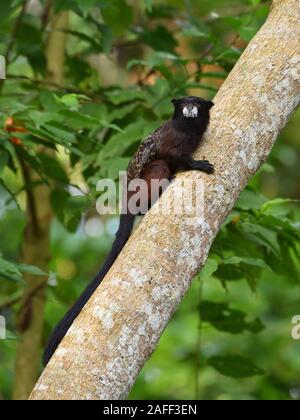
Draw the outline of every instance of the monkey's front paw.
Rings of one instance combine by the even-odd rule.
[[[203,161],[204,168],[203,171],[209,174],[213,174],[215,171],[214,165],[212,164],[208,161]]]
[[[214,165],[212,164],[207,160],[203,160],[199,161],[194,161],[192,165],[192,169],[199,170],[204,172],[208,174],[212,174],[215,172]]]

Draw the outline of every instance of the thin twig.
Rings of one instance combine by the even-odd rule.
[[[36,85],[42,85],[51,87],[64,91],[71,93],[79,94],[84,95],[93,99],[98,98],[102,99],[103,101],[103,97],[99,94],[89,91],[87,91],[70,86],[64,86],[54,82],[47,80],[36,79],[25,76],[23,76],[8,74],[6,79],[18,80],[22,80],[29,83]]]
[[[17,201],[17,194],[16,194],[10,190],[10,189],[0,177],[0,185],[6,190],[10,197],[10,198],[7,199],[6,204],[7,205],[9,205],[12,200],[16,205],[19,210],[20,208],[20,206],[18,202]]]
[[[16,39],[17,35],[27,8],[29,1],[30,0],[24,0],[20,13],[17,18],[13,27],[9,43],[8,44],[5,55],[4,54],[7,65],[9,62],[10,54],[14,46]]]
[[[0,306],[0,311],[7,308],[14,306],[15,304],[20,302],[22,298],[22,293],[21,295],[13,298],[8,299],[8,300],[1,303]]]
[[[17,329],[21,333],[27,330],[29,326],[31,321],[32,309],[32,300],[36,297],[39,292],[44,290],[47,286],[47,282],[42,282],[44,283],[39,284],[29,292],[30,293],[26,296],[18,313]]]
[[[37,212],[35,198],[32,190],[30,189],[26,189],[28,204],[28,208],[31,219],[33,231],[37,237],[39,235],[40,229]],[[29,184],[31,181],[30,171],[28,169],[26,164],[23,159],[21,155],[17,151],[17,156],[21,167],[25,185]]]
[[[41,29],[43,32],[46,28],[49,21],[50,16],[51,12],[51,9],[53,4],[53,0],[47,0],[45,5],[44,8],[43,12],[41,16]]]
[[[4,57],[5,57],[6,65],[8,65],[10,61],[10,56],[17,38],[17,34],[22,23],[23,18],[25,14],[29,1],[30,0],[24,0],[20,13],[17,18],[13,27],[10,38]],[[6,79],[2,79],[0,82],[0,92],[1,92],[4,86]]]
[[[200,313],[200,306],[202,298],[203,286],[203,282],[200,275],[199,275],[198,279],[198,283],[197,304],[198,318],[197,333],[196,350],[195,371],[195,399],[198,400],[200,399],[200,379],[199,381],[200,375],[199,376],[200,371],[200,359],[202,336],[202,321]]]

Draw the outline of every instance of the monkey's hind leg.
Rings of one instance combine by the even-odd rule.
[[[171,171],[166,161],[162,160],[156,160],[146,165],[141,174],[141,178],[145,180],[147,184],[148,189],[147,206],[147,210],[154,204],[170,183],[169,179],[172,177]]]

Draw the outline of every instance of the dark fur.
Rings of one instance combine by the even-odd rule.
[[[175,108],[172,119],[166,122],[146,139],[140,146],[130,163],[127,170],[128,182],[134,179],[143,178],[150,187],[151,179],[171,178],[180,170],[199,170],[210,174],[214,172],[213,166],[207,161],[196,161],[192,157],[200,142],[209,122],[209,111],[214,103],[195,97],[186,97],[172,100]],[[127,241],[133,228],[135,214],[122,214],[120,220],[120,225],[111,251],[104,263],[101,270],[85,290],[78,300],[61,321],[55,329],[45,351],[43,359],[44,365],[48,363],[53,354],[70,327],[101,282],[111,267]],[[183,114],[184,106],[197,107],[198,111],[198,118],[186,118]],[[144,200],[149,202],[149,196]]]

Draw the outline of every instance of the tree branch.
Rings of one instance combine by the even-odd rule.
[[[10,298],[0,303],[0,311],[2,311],[4,309],[11,307],[20,302],[21,298],[22,298],[22,294],[21,293],[16,297]]]
[[[6,63],[7,67],[10,61],[10,54],[13,48],[16,41],[17,35],[26,11],[27,7],[29,3],[29,0],[24,0],[22,5],[21,10],[13,26],[10,38],[10,41],[9,41],[4,55]],[[1,81],[0,79],[0,94],[4,86],[5,82],[6,79],[2,79]]]
[[[10,54],[14,46],[16,40],[17,34],[22,23],[23,18],[25,14],[29,1],[30,0],[24,0],[21,9],[20,13],[17,18],[13,27],[9,43],[8,42],[7,48],[5,54],[6,63],[8,64],[10,60]]]
[[[27,212],[30,219],[29,225],[34,235],[38,237],[40,232],[39,220],[38,219],[36,204],[36,198],[32,189],[28,188],[27,190],[26,188],[27,204]],[[31,183],[31,172],[24,161],[20,153],[17,150],[17,155],[20,165],[22,172],[25,187]]]
[[[70,86],[66,86],[58,83],[56,83],[50,80],[44,80],[35,78],[31,78],[27,76],[21,75],[17,75],[7,74],[7,80],[17,80],[26,82],[34,85],[45,86],[70,93],[72,93],[84,95],[89,97],[92,99],[96,99],[98,98],[103,100],[103,96],[97,93],[86,90],[81,89]]]
[[[41,18],[41,29],[43,32],[46,28],[50,19],[51,11],[53,4],[53,0],[46,0],[46,3],[45,3]]]
[[[279,133],[299,104],[300,98],[300,0],[275,0],[267,21],[249,45],[216,96],[210,126],[204,143],[196,154],[198,158],[206,158],[215,164],[216,174],[211,176],[194,172],[181,174],[162,196],[160,203],[168,209],[172,208],[174,193],[178,192],[182,180],[204,181],[204,216],[199,215],[193,221],[182,215],[156,215],[157,203],[141,222],[103,282],[70,329],[39,381],[31,396],[32,400],[61,399],[121,399],[127,396],[136,378],[144,364],[154,350],[161,335],[189,286],[193,277],[204,264],[213,241],[226,217],[251,177],[266,160]]]

